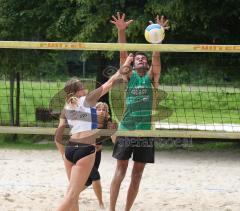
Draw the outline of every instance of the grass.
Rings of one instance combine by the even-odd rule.
[[[51,108],[59,113],[63,109],[65,99],[63,93],[63,89],[66,82],[50,82],[42,81],[38,82],[34,81],[21,81],[20,106],[20,121],[21,125],[34,126],[56,126],[57,122],[55,121],[48,123],[44,123],[40,121],[36,121],[35,113],[37,108],[47,108],[45,109]],[[9,93],[10,93],[9,84],[1,80],[0,87],[0,121],[4,124],[9,124],[10,120],[10,109],[9,102],[10,98]],[[86,89],[92,90],[95,86],[95,82],[87,81],[83,84],[85,84]]]
[[[194,152],[198,152],[207,151],[212,152],[217,151],[221,152],[226,151],[236,152],[240,152],[240,144],[237,140],[232,141],[228,140],[223,140],[211,139],[213,140],[204,139],[198,140],[200,139],[189,139],[169,138],[165,138],[167,139],[162,139],[159,141],[157,141],[155,145],[156,151],[171,151],[182,150]]]
[[[171,123],[189,123],[193,124],[218,123],[240,124],[239,110],[240,104],[240,93],[232,91],[230,93],[227,89],[218,90],[213,87],[206,87],[211,91],[206,92],[206,90],[198,90],[188,91],[184,89],[169,91],[160,90],[157,99],[158,105],[156,110],[155,121],[159,121]],[[35,112],[37,108],[49,108],[49,103],[51,108],[53,108],[59,112],[62,108],[64,103],[64,97],[60,95],[60,102],[58,92],[63,89],[65,82],[50,82],[42,81],[38,82],[34,81],[22,81],[21,84],[20,109],[20,122],[22,126],[42,126],[49,127],[58,125],[56,121],[46,122],[36,121]],[[9,92],[9,84],[5,81],[1,81],[0,86],[0,119],[1,125],[8,125],[10,121]],[[121,119],[124,106],[124,89],[119,85],[112,90],[110,95],[111,97],[110,102],[115,115],[115,119]],[[95,86],[94,81],[86,81],[85,86],[91,91]]]
[[[217,123],[224,124],[222,123],[236,124],[240,124],[240,113],[239,109],[240,105],[240,92],[229,89],[217,89],[214,87],[207,87],[207,89],[211,91],[207,92],[204,89],[200,90],[196,89],[192,91],[187,91],[183,89],[176,90],[178,89],[169,90],[169,86],[167,91],[161,90],[160,89],[156,95],[157,106],[155,118],[155,121],[158,121],[172,123],[185,123],[198,124],[213,123]],[[122,87],[118,86],[111,91],[111,104],[113,108],[115,115],[115,119],[121,119],[123,111],[124,103],[124,91]]]
[[[219,93],[217,92],[176,92],[168,93],[168,97],[158,104],[172,110],[173,112],[171,116],[167,120],[167,122],[192,123],[203,123],[201,124],[208,123],[240,123],[239,113],[240,101],[240,93],[233,93],[229,94],[223,91]]]
[[[0,139],[0,149],[10,149],[27,150],[47,150],[56,149],[56,147],[53,141],[51,143],[50,141],[46,142],[34,142],[30,139],[21,139],[16,141],[8,140],[10,141],[3,140],[2,136]]]
[[[240,150],[240,143],[226,142],[206,142],[208,143],[203,143],[201,144],[197,143],[193,144],[193,147],[188,150],[191,151],[195,151],[199,152],[204,151],[225,151],[238,152],[239,154]]]
[[[202,140],[201,142],[194,140],[181,139],[177,139],[171,138],[173,139],[162,139],[156,142],[155,147],[156,151],[178,151],[180,150],[194,152],[233,152],[240,153],[240,143],[235,141],[236,142],[225,141],[227,142],[219,142],[219,140],[211,140],[213,141],[206,140]],[[28,136],[20,136],[18,140],[16,141],[11,140],[13,135],[5,135],[0,137],[0,149],[6,149],[29,150],[56,150],[56,147],[53,141],[53,138],[49,136],[45,136],[43,141],[43,137],[35,137],[35,141],[33,141],[32,137]],[[104,150],[112,151],[114,145],[109,141],[104,143]]]

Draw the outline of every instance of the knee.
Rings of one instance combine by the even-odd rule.
[[[67,195],[68,201],[73,203],[77,201],[78,201],[80,192],[75,190],[74,189],[70,187],[68,190]]]
[[[140,183],[142,176],[142,172],[134,172],[133,174],[132,172],[131,182],[134,187],[138,187]]]
[[[126,174],[126,168],[125,167],[123,168],[117,168],[115,174],[115,180],[118,180],[116,181],[122,182],[122,181],[124,178]]]
[[[114,176],[112,180],[112,184],[117,184],[115,185],[119,184],[117,185],[121,184],[121,183],[123,180],[125,176],[124,172],[117,170],[116,169]]]
[[[121,183],[125,176],[128,165],[128,161],[118,161],[113,180],[114,183]]]

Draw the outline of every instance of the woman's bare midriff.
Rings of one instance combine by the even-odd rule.
[[[96,141],[97,136],[98,138],[97,131],[85,131],[83,132],[79,132],[71,135],[70,141],[76,142],[79,143],[88,144],[95,145]]]

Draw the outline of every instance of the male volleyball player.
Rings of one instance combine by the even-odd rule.
[[[143,52],[139,52],[134,55],[130,54],[131,60],[128,59],[129,62],[123,65],[131,65],[131,61],[133,64],[133,70],[131,70],[123,76],[125,81],[127,81],[127,86],[125,106],[125,112],[122,120],[119,126],[120,130],[151,130],[151,120],[152,108],[154,99],[153,94],[153,89],[158,88],[161,69],[160,56],[160,52],[152,52],[152,66],[149,65],[147,56]],[[115,208],[120,187],[126,173],[130,157],[133,156],[133,162],[134,160],[130,185],[128,191],[125,207],[125,211],[130,210],[137,195],[143,171],[146,163],[154,163],[154,142],[149,138],[127,137],[117,137],[113,152],[113,157],[117,159],[117,164],[114,176],[112,180],[110,191],[110,210],[114,211]],[[125,14],[121,15],[117,12],[117,17],[113,16],[112,23],[118,28],[118,43],[126,43],[125,29],[134,21],[132,20],[125,22]],[[120,65],[122,65],[128,56],[128,53],[125,51],[120,53]],[[168,27],[168,23],[162,16],[161,21],[157,15],[157,23],[164,27]]]

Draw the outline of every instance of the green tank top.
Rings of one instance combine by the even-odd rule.
[[[153,100],[153,90],[150,78],[149,79],[149,74],[145,74],[145,76],[140,77],[136,71],[133,71],[133,73],[128,83],[128,85],[126,93],[125,106],[125,110],[122,121],[121,122],[119,128],[121,130],[150,130],[151,128],[151,120]]]

